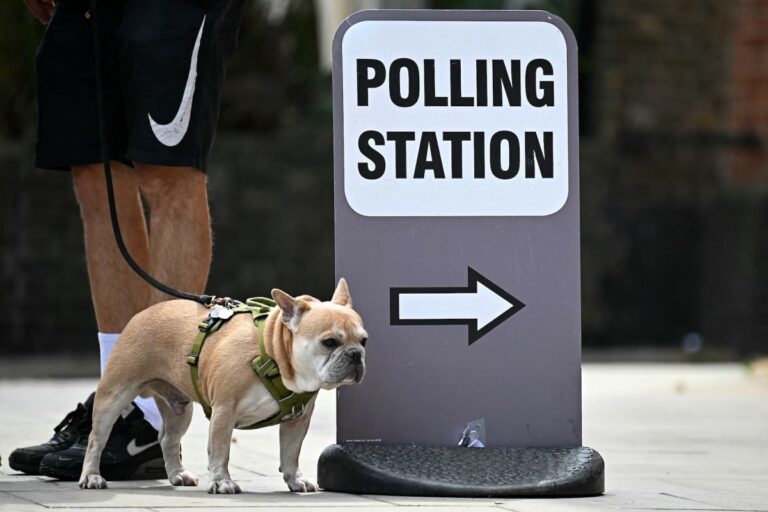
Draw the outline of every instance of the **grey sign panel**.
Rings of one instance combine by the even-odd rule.
[[[581,447],[581,362],[577,63],[576,44],[570,29],[557,17],[539,11],[365,11],[352,16],[339,29],[334,44],[335,209],[336,274],[349,280],[355,307],[364,317],[369,336],[365,382],[338,390],[337,441],[455,447],[470,422],[482,421],[487,447]]]

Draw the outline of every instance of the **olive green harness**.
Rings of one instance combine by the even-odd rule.
[[[258,297],[247,299],[246,303],[232,300],[225,301],[225,305],[218,305],[213,307],[208,317],[197,326],[199,331],[186,361],[190,367],[192,384],[199,402],[202,406],[206,416],[209,420],[213,410],[203,397],[199,387],[198,364],[205,341],[208,335],[216,331],[229,319],[236,314],[251,313],[258,332],[259,355],[253,359],[251,365],[272,397],[276,400],[280,408],[273,416],[249,426],[236,428],[245,429],[256,429],[278,424],[301,416],[308,403],[318,392],[294,393],[285,387],[276,361],[267,355],[264,343],[264,332],[267,315],[276,307],[276,303],[270,299]]]

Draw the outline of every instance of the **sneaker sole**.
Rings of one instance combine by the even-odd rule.
[[[115,466],[108,468],[101,467],[100,471],[101,475],[108,481],[144,480],[167,479],[163,458],[155,458],[144,462],[136,466]],[[73,470],[61,469],[41,463],[39,467],[39,474],[66,481],[78,481],[81,475],[81,468],[76,468],[76,474]]]

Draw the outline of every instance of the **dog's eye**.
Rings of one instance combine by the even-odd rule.
[[[367,338],[363,338],[360,340],[360,344],[364,347],[365,347],[367,342]]]
[[[338,340],[331,338],[327,339],[322,340],[322,345],[330,350],[337,348],[340,344]]]

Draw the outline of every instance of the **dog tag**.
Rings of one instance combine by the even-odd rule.
[[[212,318],[225,320],[233,316],[233,311],[229,309],[222,306],[216,305],[211,311],[209,315]]]

